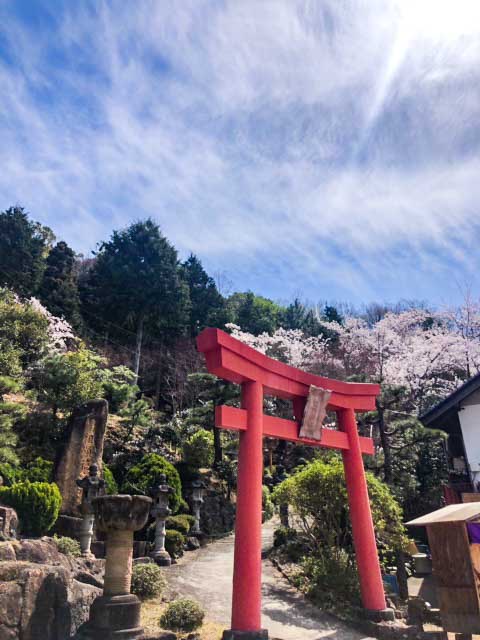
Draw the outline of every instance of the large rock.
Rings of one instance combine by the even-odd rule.
[[[72,416],[69,426],[67,442],[56,466],[55,481],[59,487],[62,497],[61,513],[76,516],[80,515],[79,506],[81,502],[82,490],[76,483],[77,479],[87,476],[91,465],[96,464],[101,469],[105,433],[108,415],[108,403],[104,400],[94,400],[83,405],[76,409]]]
[[[16,559],[15,548],[11,542],[0,542],[0,562],[7,561],[15,561]]]
[[[74,635],[79,626],[87,619],[91,603],[102,592],[98,588],[75,580],[72,572],[63,566],[56,566],[17,561],[0,563],[0,640],[66,640]]]
[[[49,538],[43,538],[41,539],[25,539],[14,545],[14,547],[17,561],[22,561],[43,564],[56,565],[60,565],[70,569],[74,567],[72,566],[73,560],[64,554],[60,553],[53,539]]]
[[[45,537],[41,539],[28,539],[17,541],[0,543],[0,640],[67,640],[88,618],[90,605],[101,592],[104,561],[71,557],[59,552],[55,543],[51,538]]]

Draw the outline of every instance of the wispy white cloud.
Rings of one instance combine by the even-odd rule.
[[[19,201],[78,249],[87,251],[114,228],[142,216],[153,215],[181,252],[196,251],[212,271],[227,270],[237,286],[284,298],[301,290],[307,297],[429,297],[438,300],[453,293],[456,280],[473,279],[479,268],[478,245],[480,75],[480,22],[473,2],[444,3],[372,0],[314,2],[289,0],[197,1],[57,3],[37,2],[35,21],[14,2],[0,5],[0,82],[3,90],[0,105],[0,207]]]

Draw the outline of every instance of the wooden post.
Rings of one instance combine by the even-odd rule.
[[[239,637],[245,637],[245,632],[256,632],[258,637],[268,637],[261,632],[261,539],[262,505],[263,451],[263,385],[258,382],[247,382],[242,385],[242,407],[248,411],[247,429],[241,433],[240,438],[237,493],[232,610],[232,629],[224,634],[224,638],[235,638],[235,632],[240,632]]]
[[[345,409],[337,412],[340,428],[347,433],[349,441],[349,449],[342,451],[350,510],[350,515],[359,576],[362,601],[365,608],[370,612],[382,612],[386,610],[386,602],[377,551],[366,480],[355,415],[353,409]]]

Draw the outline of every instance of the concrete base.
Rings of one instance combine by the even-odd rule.
[[[133,593],[128,595],[108,596],[99,596],[92,604],[90,610],[90,617],[85,629],[82,629],[83,636],[89,640],[132,640],[141,637],[144,632],[140,624],[140,612],[141,604],[139,599]]]
[[[268,640],[268,630],[263,629],[256,631],[247,631],[225,630],[223,633],[222,640]]]
[[[166,551],[163,551],[159,552],[151,552],[150,557],[154,560],[157,565],[162,566],[169,566],[172,564],[172,560],[170,554]]]
[[[383,610],[364,610],[365,617],[369,620],[374,622],[389,621],[395,621],[395,614],[394,610],[390,608],[387,608]]]

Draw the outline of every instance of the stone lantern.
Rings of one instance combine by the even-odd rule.
[[[159,566],[170,566],[171,562],[171,556],[165,548],[165,543],[166,529],[165,524],[166,518],[170,515],[171,511],[169,507],[169,497],[173,490],[167,483],[165,474],[159,475],[159,484],[153,489],[152,494],[154,499],[154,503],[150,513],[155,519],[156,523],[155,528],[155,536],[154,549],[150,555]]]
[[[191,532],[194,536],[200,537],[202,534],[200,526],[200,516],[201,506],[204,501],[204,483],[198,478],[192,482],[192,494],[191,499],[193,507],[193,514],[195,518],[195,521],[193,526]]]
[[[90,548],[93,535],[94,515],[92,504],[93,499],[105,493],[105,482],[102,478],[98,477],[98,465],[92,464],[89,468],[89,475],[76,480],[76,484],[82,489],[82,501],[80,506],[80,510],[82,514],[82,519],[80,527],[79,536],[80,545],[82,556],[87,557],[93,557]]]
[[[92,504],[98,529],[106,533],[106,560],[103,595],[96,598],[90,609],[90,617],[82,636],[92,640],[109,640],[115,638],[129,640],[142,636],[143,630],[140,626],[140,600],[130,592],[133,556],[133,533],[144,527],[147,521],[152,500],[147,496],[111,495],[94,498]]]

